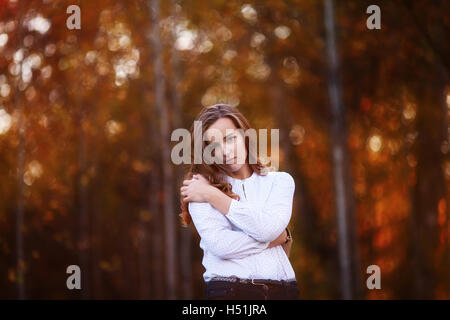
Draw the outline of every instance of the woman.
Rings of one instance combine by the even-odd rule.
[[[204,252],[202,263],[206,270],[203,276],[206,283],[206,299],[299,299],[299,292],[294,272],[288,258],[292,241],[287,226],[291,217],[293,196],[295,186],[293,178],[286,172],[268,172],[257,158],[249,144],[248,136],[243,136],[239,129],[245,131],[250,128],[248,121],[237,109],[225,104],[216,104],[202,110],[197,119],[202,125],[191,127],[191,137],[198,135],[194,130],[205,132],[207,138],[202,143],[202,153],[211,142],[215,143],[214,155],[215,159],[223,159],[223,163],[212,162],[196,164],[193,162],[180,190],[181,196],[182,222],[186,227],[192,220],[201,238],[200,245]],[[214,139],[223,135],[224,139]],[[194,138],[190,143],[194,146]]]

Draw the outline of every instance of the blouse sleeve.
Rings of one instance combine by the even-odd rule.
[[[253,202],[232,200],[226,217],[232,224],[238,227],[253,238],[262,242],[270,242],[276,239],[283,231],[287,226],[290,220],[292,213],[292,206],[295,187],[295,183],[291,175],[285,172],[278,172],[277,176],[274,181],[271,188],[270,194],[264,205],[259,209],[255,206]]]
[[[238,259],[261,252],[269,246],[270,242],[261,242],[256,240],[242,231],[232,230],[232,226],[222,213],[218,211],[207,202],[190,202],[188,206],[192,220],[200,236],[205,243],[207,250],[214,255],[223,259]]]

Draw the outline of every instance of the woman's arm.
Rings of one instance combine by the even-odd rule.
[[[273,242],[259,242],[243,232],[231,229],[231,224],[223,215],[212,207],[209,203],[203,202],[189,202],[189,211],[195,226],[200,236],[204,241],[208,249],[213,254],[223,259],[239,259],[254,254],[258,253],[268,248],[283,244],[287,236],[285,232],[281,233]]]
[[[231,198],[218,189],[210,185],[208,181],[202,175],[194,175],[194,179],[190,180],[184,180],[183,185],[180,190],[183,197],[183,201],[192,203],[207,202],[228,218],[229,223],[230,222],[255,239],[261,242],[269,242],[273,241],[283,233],[290,220],[292,209],[293,196],[295,185],[293,178],[288,173],[282,172],[278,172],[273,185],[269,197],[261,210],[257,210],[254,203],[247,201],[238,201]]]
[[[295,187],[295,183],[291,175],[285,172],[279,172],[274,182],[268,198],[262,209],[258,209],[254,203],[247,201],[238,201],[229,197],[216,188],[209,190],[206,194],[206,200],[214,207],[227,217],[230,222],[258,241],[265,242],[272,241],[278,237],[287,226],[291,218],[293,197]]]
[[[274,247],[280,245],[284,245],[286,242],[287,238],[287,234],[286,230],[282,230],[284,231],[274,240],[269,244],[268,248]],[[289,242],[291,242],[290,240]]]

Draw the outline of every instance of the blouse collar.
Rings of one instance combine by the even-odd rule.
[[[234,178],[228,175],[226,175],[226,178],[229,183],[235,183],[236,181],[240,181],[238,182],[242,183],[253,180],[256,176],[258,174],[254,171],[253,171],[250,177],[249,177],[242,179]]]

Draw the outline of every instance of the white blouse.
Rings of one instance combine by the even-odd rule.
[[[267,248],[271,241],[275,240],[286,228],[291,218],[293,198],[295,183],[291,175],[285,172],[268,172],[266,176],[261,176],[254,172],[248,179],[237,179],[227,176],[227,180],[231,183],[233,192],[240,196],[239,202],[233,198],[228,212],[226,216],[206,202],[190,202],[188,206],[192,220],[201,238],[200,245],[204,252],[202,263],[206,270],[203,275],[205,282],[210,281],[212,277],[217,276],[225,277],[234,276],[241,278],[252,279],[295,280],[295,273],[285,252],[281,245],[270,248]]]

